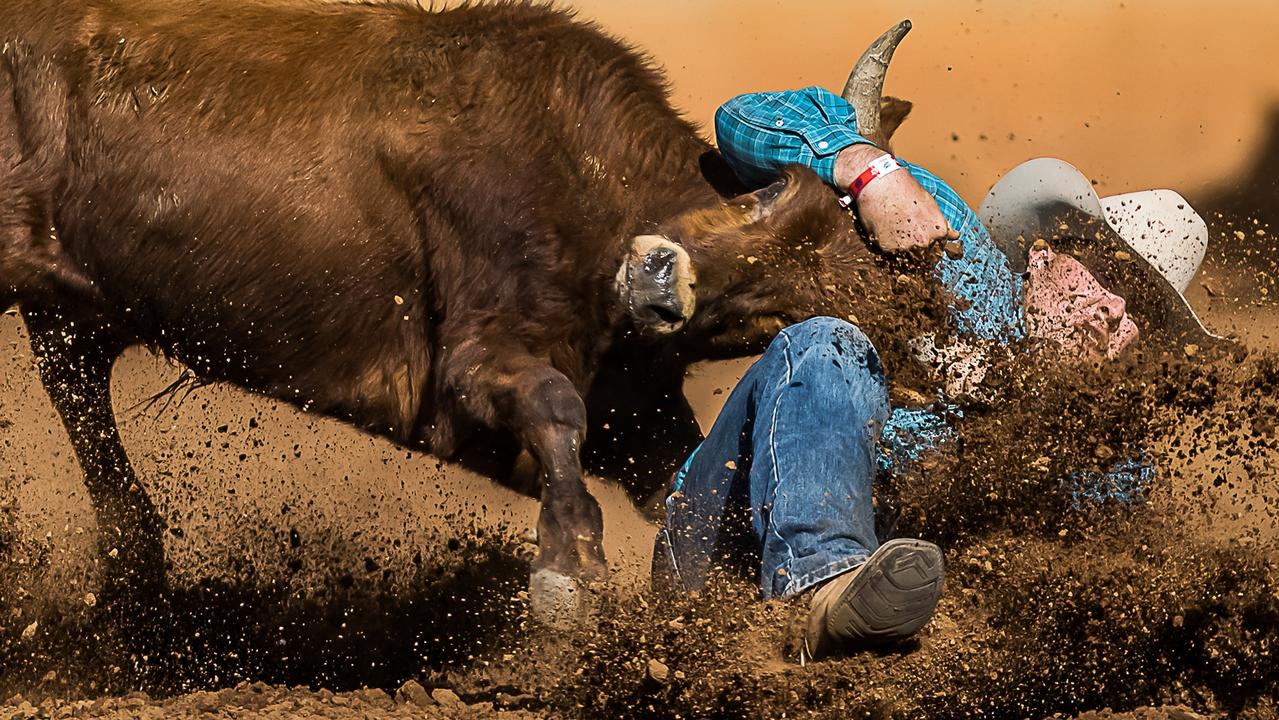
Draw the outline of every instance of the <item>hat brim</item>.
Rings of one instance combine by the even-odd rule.
[[[1208,245],[1208,231],[1206,223],[1185,198],[1174,191],[1166,189],[1154,189],[1101,197],[1105,218],[1118,234],[1152,264],[1176,290],[1184,295],[1205,258]]]

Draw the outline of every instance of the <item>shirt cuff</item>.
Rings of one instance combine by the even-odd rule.
[[[813,155],[809,165],[826,183],[840,191],[845,191],[849,188],[842,188],[837,185],[835,177],[835,169],[838,153],[844,149],[855,144],[874,144],[850,128],[842,125],[833,125],[805,130],[802,134]]]

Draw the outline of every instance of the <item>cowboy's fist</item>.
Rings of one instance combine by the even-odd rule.
[[[895,252],[928,246],[938,240],[956,239],[958,235],[948,224],[932,196],[906,171],[896,171],[876,178],[865,186],[856,201],[859,216],[874,243],[886,252]],[[840,188],[847,188],[873,161],[886,153],[871,144],[857,144],[842,150],[836,160],[835,179]]]

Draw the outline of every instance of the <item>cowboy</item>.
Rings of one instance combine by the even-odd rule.
[[[957,302],[951,309],[961,342],[940,348],[932,338],[919,339],[917,350],[941,370],[939,398],[948,403],[981,382],[984,349],[1030,336],[1052,342],[1066,361],[1102,361],[1118,356],[1147,333],[1174,344],[1212,340],[1181,295],[1205,254],[1207,234],[1203,222],[1175,192],[1153,191],[1099,200],[1086,178],[1061,160],[1033,160],[1015,169],[994,187],[976,214],[939,177],[883,151],[861,134],[850,102],[818,87],[795,91],[742,95],[723,105],[716,116],[719,150],[744,184],[762,187],[789,163],[810,167],[854,207],[873,241],[888,252],[945,241],[948,250],[933,271]],[[705,440],[678,471],[655,548],[654,579],[690,590],[701,588],[712,568],[750,557],[765,599],[811,594],[802,654],[816,658],[854,645],[900,641],[923,627],[935,610],[944,582],[941,550],[925,540],[900,538],[881,543],[875,534],[872,485],[876,472],[931,450],[951,433],[943,417],[923,409],[890,407],[884,371],[871,341],[851,323],[823,316],[784,329],[735,387]],[[1138,494],[1153,472],[1148,464],[1128,462],[1112,469],[1128,492]]]

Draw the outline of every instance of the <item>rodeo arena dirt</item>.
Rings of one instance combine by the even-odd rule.
[[[888,89],[916,104],[893,149],[950,180],[973,207],[1007,170],[1032,157],[1059,156],[1082,168],[1101,197],[1152,187],[1176,188],[1208,225],[1208,250],[1184,297],[1221,346],[1181,341],[1096,370],[1026,363],[1040,348],[994,363],[987,381],[999,392],[953,420],[957,436],[909,471],[878,480],[875,499],[884,534],[932,540],[945,551],[945,588],[933,619],[906,643],[805,662],[798,646],[807,603],[760,600],[757,580],[725,572],[697,594],[650,589],[655,513],[624,468],[668,461],[672,447],[632,450],[619,473],[591,472],[585,483],[602,508],[608,581],[590,581],[576,623],[545,625],[531,607],[529,577],[540,556],[538,492],[504,464],[456,462],[278,392],[249,392],[156,337],[124,350],[110,376],[111,406],[138,485],[156,506],[163,548],[158,581],[106,577],[140,555],[126,534],[103,534],[71,439],[41,382],[55,372],[32,349],[43,316],[5,273],[27,251],[0,235],[0,301],[19,298],[0,320],[0,718],[847,718],[1279,718],[1279,184],[1279,86],[1272,76],[1279,10],[1230,1],[1210,20],[1191,2],[1100,2],[1074,9],[1030,2],[868,7],[853,22],[843,1],[800,2],[782,18],[775,3],[655,3],[645,9],[603,0],[580,3],[575,16],[644,51],[666,73],[670,102],[709,140],[715,106],[740,92],[838,83],[873,35],[910,13],[917,29],[896,55]],[[87,7],[74,28],[55,13],[39,26],[0,8],[0,76],[20,78],[29,39],[80,27],[159,28],[188,11],[167,0],[4,0],[28,7]],[[870,254],[865,303],[856,316],[883,348],[906,347],[911,329],[891,320],[902,306],[932,300],[902,274],[930,256],[902,261]],[[698,361],[684,375],[682,390],[705,433],[752,357]],[[1073,478],[1135,453],[1153,459],[1156,479],[1130,502],[1085,497]],[[227,42],[273,42],[270,5],[338,17],[317,0],[226,0],[208,15],[249,13]],[[134,37],[83,40],[103,83],[126,82]],[[167,66],[156,86],[119,107],[142,118],[184,98]],[[883,349],[893,399],[920,398],[919,389]],[[479,36],[454,29],[431,36],[444,54],[474,50]],[[178,317],[155,309],[175,295],[157,291],[135,309],[162,326]],[[396,8],[429,27],[459,20],[410,3]],[[166,219],[186,212],[176,189],[157,188]],[[56,255],[81,225],[71,222],[38,248]],[[5,225],[14,180],[0,173],[0,233]],[[0,99],[19,106],[35,90],[14,79]],[[19,132],[0,118],[0,161]],[[272,284],[288,296],[294,277],[275,266]],[[110,296],[127,273],[89,283]],[[397,316],[417,306],[389,289]],[[345,5],[337,13],[379,11],[374,3]],[[377,31],[355,22],[345,43]],[[466,123],[466,103],[439,123]],[[330,213],[326,198],[295,204]],[[555,24],[533,12],[529,32]],[[279,63],[302,45],[280,41]],[[73,344],[75,324],[51,336]],[[648,442],[673,443],[654,425]],[[318,88],[320,69],[296,82]],[[503,48],[520,46],[515,24]],[[341,67],[341,53],[316,65]]]

